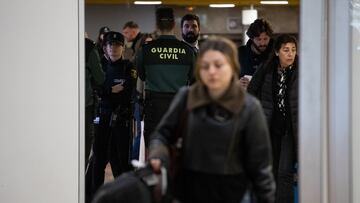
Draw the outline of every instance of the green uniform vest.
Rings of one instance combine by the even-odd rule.
[[[195,55],[193,49],[187,44],[175,38],[175,36],[165,35],[161,35],[158,39],[145,44],[139,52],[137,58],[137,63],[138,73],[141,80],[145,81],[145,90],[164,93],[176,93],[180,87],[187,85],[193,78],[193,69],[195,61]]]

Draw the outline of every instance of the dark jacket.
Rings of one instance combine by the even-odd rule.
[[[264,111],[269,126],[271,129],[272,122],[275,106],[275,93],[274,93],[276,82],[276,77],[278,65],[278,61],[273,61],[260,68],[255,74],[252,78],[249,85],[247,89],[249,93],[255,95],[260,101],[263,107]],[[287,88],[285,101],[288,114],[287,120],[290,121],[288,127],[295,139],[295,145],[298,149],[297,139],[298,141],[298,73],[297,58],[294,64],[291,69],[291,74],[287,81]]]
[[[164,116],[153,135],[150,145],[150,158],[161,158],[165,164],[168,163],[168,145],[174,145],[177,139],[176,135],[183,112],[187,109],[188,113],[186,117],[186,128],[182,130],[186,132],[183,136],[183,161],[182,165],[186,169],[208,174],[221,175],[245,175],[252,183],[254,187],[254,191],[258,198],[259,202],[272,202],[274,195],[274,185],[273,176],[271,172],[271,150],[267,125],[259,102],[252,96],[244,92],[238,81],[234,80],[231,86],[224,95],[217,101],[210,99],[203,85],[198,82],[191,86],[189,90],[182,88],[175,97],[168,111]]]
[[[135,78],[134,79],[131,73],[133,66],[129,61],[120,59],[114,62],[109,62],[106,73],[106,76],[101,96],[102,102],[101,107],[114,110],[120,105],[125,108],[129,107],[134,86],[134,82]],[[112,88],[111,87],[122,82],[124,90],[118,93],[111,93]]]
[[[90,106],[94,104],[94,99],[93,90],[99,88],[103,83],[105,79],[105,74],[103,71],[99,55],[95,46],[94,42],[88,39],[85,39],[85,43],[86,53],[85,57],[86,61],[85,82],[86,89],[85,96],[85,100],[86,106]]]
[[[273,47],[273,40],[271,39],[267,48],[264,52],[259,55],[253,52],[251,48],[253,41],[249,39],[246,45],[241,46],[238,48],[239,60],[241,68],[240,77],[244,76],[245,75],[253,75],[258,68],[264,64],[267,60],[270,54]]]

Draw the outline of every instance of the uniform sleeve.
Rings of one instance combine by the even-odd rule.
[[[174,145],[177,140],[177,135],[176,130],[178,129],[178,125],[181,123],[181,119],[185,119],[183,115],[186,110],[186,100],[188,92],[188,88],[183,86],[178,92],[174,98],[167,111],[162,118],[160,122],[153,133],[150,138],[149,155],[149,159],[154,158],[160,158],[167,166],[169,162],[169,155],[168,146]]]
[[[245,131],[245,144],[246,148],[245,153],[245,163],[244,165],[248,175],[252,183],[255,194],[259,203],[267,203],[274,202],[275,192],[275,185],[274,178],[272,172],[272,155],[270,142],[269,137],[269,133],[264,114],[261,107],[259,102],[252,97],[252,102],[255,103],[250,105],[251,110],[249,113],[249,119],[246,126]]]
[[[91,52],[89,56],[88,65],[92,77],[94,82],[97,84],[95,85],[102,85],[105,79],[105,74],[102,69],[101,62],[97,49],[94,47]]]
[[[140,48],[138,52],[136,54],[136,65],[138,77],[143,81],[145,81],[145,72],[143,60],[143,48]]]

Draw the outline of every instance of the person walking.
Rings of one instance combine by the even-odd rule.
[[[248,92],[256,96],[260,100],[263,107],[269,128],[271,137],[273,160],[273,171],[277,186],[276,193],[276,203],[288,203],[294,201],[294,193],[295,165],[297,161],[298,141],[298,71],[297,42],[295,38],[289,35],[285,34],[278,37],[274,44],[274,52],[272,53],[268,62],[256,72],[248,87]]]
[[[251,77],[259,67],[263,65],[269,57],[272,50],[273,41],[272,38],[273,31],[271,26],[269,22],[264,19],[256,19],[249,27],[246,33],[249,39],[245,45],[239,47],[238,51],[239,55],[239,59],[241,67],[240,77],[240,81],[244,88],[246,89],[251,79]]]
[[[256,98],[245,92],[238,79],[240,68],[235,44],[226,38],[216,37],[210,37],[201,44],[195,71],[197,81],[191,86],[180,89],[152,136],[149,149],[149,162],[154,171],[158,172],[161,166],[169,167],[169,149],[179,144],[179,138],[182,138],[181,159],[179,164],[182,184],[176,184],[175,197],[185,203],[195,202],[226,203],[240,203],[249,183],[253,185],[255,195],[259,203],[270,203],[274,201],[275,187],[271,164],[271,151],[268,128],[260,103]]]

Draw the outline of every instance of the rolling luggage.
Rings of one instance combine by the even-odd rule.
[[[171,203],[172,199],[167,189],[167,173],[165,168],[162,167],[161,174],[155,174],[152,170],[150,166],[146,166],[146,167],[135,170],[137,171],[132,171],[124,173],[117,178],[112,182],[103,185],[96,193],[93,199],[92,203]]]

